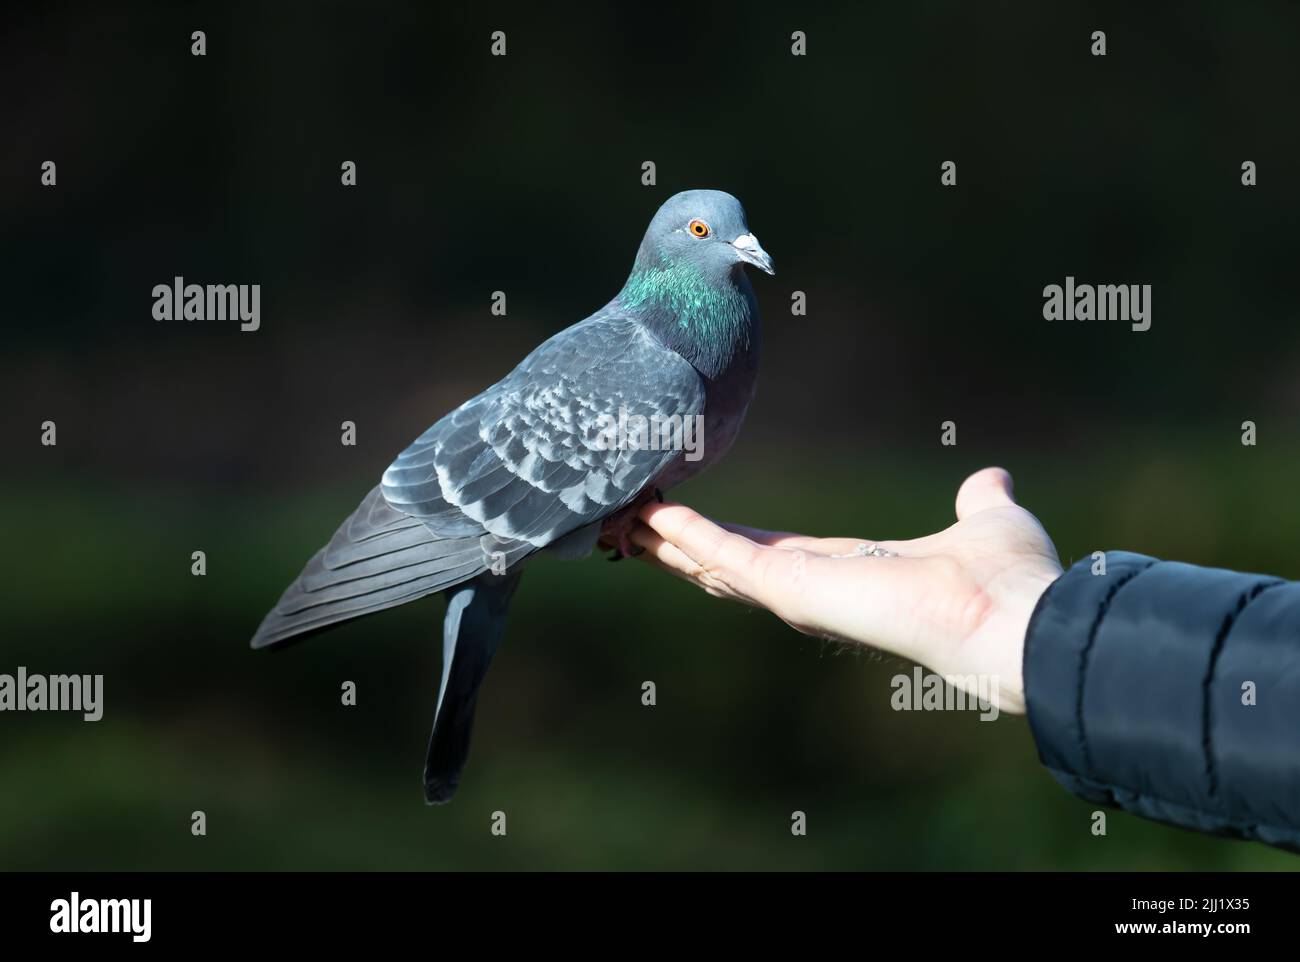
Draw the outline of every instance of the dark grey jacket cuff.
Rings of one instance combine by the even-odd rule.
[[[1199,831],[1253,839],[1300,851],[1300,582],[1157,560],[1137,553],[1105,552],[1104,574],[1091,557],[1074,565],[1043,594],[1031,619],[1025,640],[1024,675],[1028,717],[1042,761],[1069,790],[1088,800]]]

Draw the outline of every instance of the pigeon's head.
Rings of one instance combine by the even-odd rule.
[[[694,266],[707,277],[721,279],[744,264],[752,265],[769,274],[774,274],[773,261],[750,231],[743,207],[735,197],[723,191],[698,189],[679,192],[665,201],[653,218],[638,253],[638,263],[647,266]]]

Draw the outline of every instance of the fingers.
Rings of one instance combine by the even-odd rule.
[[[738,583],[753,560],[757,549],[748,539],[728,531],[682,504],[648,504],[640,513],[641,520],[663,539],[674,551],[666,552],[665,563],[676,565],[679,554],[695,565],[697,578],[702,574],[721,576],[730,584]]]
[[[675,504],[649,504],[640,513],[644,523],[632,532],[632,540],[643,547],[662,565],[698,584],[714,595],[732,598],[776,610],[789,605],[789,595],[801,582],[805,562],[803,552],[762,547],[742,536],[731,532],[684,506]]]
[[[645,549],[638,559],[705,590],[713,596],[741,600],[738,595],[719,586],[706,583],[704,569],[674,545],[666,541],[654,530],[640,523],[629,535],[631,542]]]
[[[674,545],[667,541],[654,530],[643,524],[638,524],[629,534],[629,540],[634,544],[647,550],[644,554],[637,556],[645,560],[658,562],[658,566],[688,578],[693,578],[700,572],[700,566]]]
[[[674,504],[649,504],[641,510],[642,523],[631,531],[631,540],[646,549],[641,558],[700,587],[712,595],[768,609],[800,631],[822,637],[849,639],[875,644],[900,653],[907,631],[899,627],[899,610],[911,608],[904,599],[909,582],[916,581],[917,565],[926,564],[922,559],[869,557],[847,553],[840,559],[790,546],[789,538],[774,536],[781,544],[761,545],[712,522],[685,506]],[[837,539],[850,549],[863,543],[849,539]],[[823,549],[826,542],[807,538]]]
[[[838,554],[845,555],[852,554],[865,539],[841,538],[816,538],[788,532],[774,532],[723,522],[722,527],[759,545],[783,548],[789,550],[802,550],[817,554],[827,555]]]
[[[775,532],[727,522],[720,522],[720,526],[727,530],[746,538],[758,544],[767,545],[775,545],[787,539],[801,537],[790,532]]]
[[[968,477],[960,487],[956,500],[956,514],[959,521],[977,513],[992,508],[1014,506],[1013,483],[1011,476],[1006,470],[999,467],[989,467],[976,472]]]

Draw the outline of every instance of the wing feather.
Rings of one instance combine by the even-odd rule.
[[[702,415],[705,389],[698,373],[681,357],[664,347],[634,319],[602,312],[544,342],[507,377],[438,422],[401,453],[385,473],[380,489],[389,504],[442,534],[466,530],[466,520],[501,540],[526,542],[536,549],[606,516],[634,499],[680,452],[610,445],[608,429],[621,418]]]

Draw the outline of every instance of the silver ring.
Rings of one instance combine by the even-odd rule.
[[[841,555],[832,555],[833,558],[860,557],[899,557],[898,553],[882,547],[876,543],[864,543],[858,545],[852,553]]]

